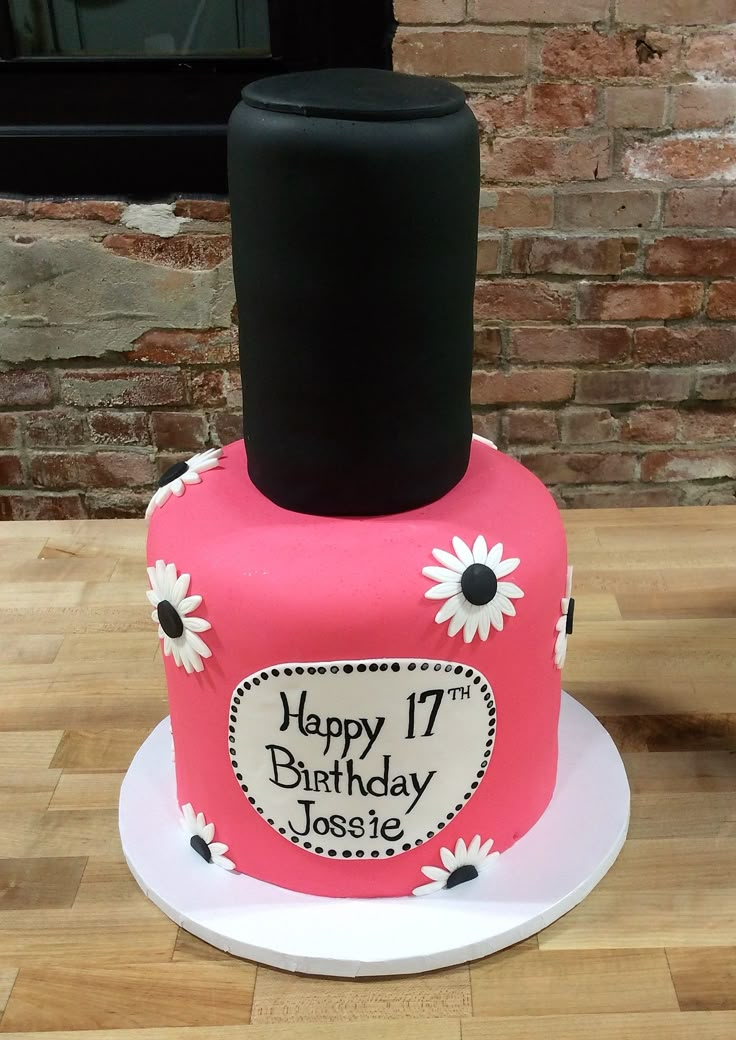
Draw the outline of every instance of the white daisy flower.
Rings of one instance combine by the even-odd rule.
[[[502,559],[504,546],[499,542],[489,550],[484,535],[478,535],[471,550],[462,539],[456,537],[451,540],[455,555],[438,548],[432,549],[432,555],[442,566],[425,567],[421,573],[438,583],[424,593],[428,599],[442,599],[446,601],[436,615],[435,620],[439,625],[449,620],[448,635],[454,637],[462,628],[464,641],[469,644],[477,634],[483,642],[488,638],[491,626],[499,632],[503,630],[504,616],[516,616],[516,609],[511,600],[522,598],[524,594],[517,584],[502,580],[516,569],[521,561],[517,558]]]
[[[571,596],[573,567],[568,565],[565,595],[561,600],[561,616],[556,625],[557,636],[555,643],[555,664],[558,669],[562,670],[566,657],[568,636],[573,630],[574,600]]]
[[[159,479],[158,486],[150,501],[145,514],[145,519],[149,520],[155,509],[162,506],[172,494],[178,497],[183,495],[187,484],[195,484],[201,482],[201,474],[219,465],[219,460],[222,454],[222,448],[212,448],[197,454],[185,462],[180,462],[169,467]]]
[[[445,888],[452,888],[458,885],[477,878],[480,872],[485,871],[499,856],[498,852],[491,853],[493,838],[482,844],[480,836],[476,834],[468,847],[462,838],[457,841],[454,852],[444,847],[440,849],[440,857],[445,869],[434,866],[426,866],[421,868],[422,873],[431,881],[416,888],[412,891],[415,896],[427,895]]]
[[[192,804],[188,803],[182,807],[181,826],[190,837],[190,845],[202,858],[227,870],[234,870],[235,864],[224,855],[230,847],[222,843],[213,841],[215,833],[215,825],[211,823],[207,824],[203,813],[195,813]]]
[[[183,666],[188,674],[203,671],[202,658],[211,658],[211,651],[198,634],[211,628],[210,623],[202,618],[188,616],[203,603],[200,595],[187,596],[191,576],[187,574],[177,575],[175,564],[157,560],[155,566],[147,569],[151,588],[146,594],[149,601],[154,608],[151,615],[152,620],[158,624],[158,635],[163,641],[164,655],[173,656],[176,666]]]

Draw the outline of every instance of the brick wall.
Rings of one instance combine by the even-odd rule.
[[[395,68],[450,77],[464,86],[480,123],[484,185],[480,201],[476,355],[473,395],[476,428],[522,459],[567,506],[734,502],[736,474],[736,30],[735,0],[396,0]],[[0,518],[141,515],[156,476],[175,459],[240,436],[240,392],[227,204],[189,199],[141,206],[114,200],[0,200]]]
[[[736,0],[404,0],[396,0],[395,68],[402,71],[451,77],[465,87],[480,125],[483,178],[477,300],[477,366],[473,387],[477,428],[508,448],[553,488],[562,504],[583,506],[733,502],[736,473],[736,119],[736,29]]]

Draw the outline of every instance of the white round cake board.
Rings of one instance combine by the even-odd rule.
[[[475,881],[427,896],[368,899],[334,899],[295,893],[209,864],[192,852],[180,826],[168,718],[162,721],[139,749],[123,781],[118,818],[123,849],[131,871],[146,895],[178,925],[213,945],[232,954],[289,971],[347,977],[415,973],[441,968],[487,955],[531,936],[576,906],[607,873],[623,845],[628,828],[630,792],[622,760],[611,738],[594,716],[568,695],[563,693],[559,732],[559,760],[557,781],[551,804],[536,825]]]

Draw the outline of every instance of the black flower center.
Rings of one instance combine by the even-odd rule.
[[[461,577],[461,589],[466,600],[475,605],[483,605],[490,602],[496,594],[498,583],[496,576],[490,568],[483,564],[474,563],[466,568]]]
[[[185,462],[177,462],[166,470],[159,479],[158,486],[162,487],[185,474],[188,470],[188,464]]]
[[[190,844],[192,848],[196,852],[207,862],[211,862],[212,856],[209,846],[205,840],[200,835],[193,835],[190,840]]]
[[[446,888],[450,889],[477,878],[478,874],[477,868],[469,863],[456,869],[450,874],[446,883]]]
[[[157,613],[159,622],[165,634],[172,638],[177,638],[182,635],[184,628],[182,620],[178,612],[168,600],[161,600],[157,607]]]
[[[568,608],[566,616],[566,634],[568,635],[573,633],[574,612],[575,602],[574,598],[569,598],[568,604]]]

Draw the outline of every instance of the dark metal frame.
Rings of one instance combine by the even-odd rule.
[[[0,0],[0,193],[47,196],[106,194],[136,198],[178,194],[226,194],[225,132],[227,119],[244,84],[264,76],[305,69],[344,66],[391,68],[391,41],[394,25],[391,0],[269,0],[272,57],[250,59],[213,57],[123,58],[15,57],[9,0]]]

